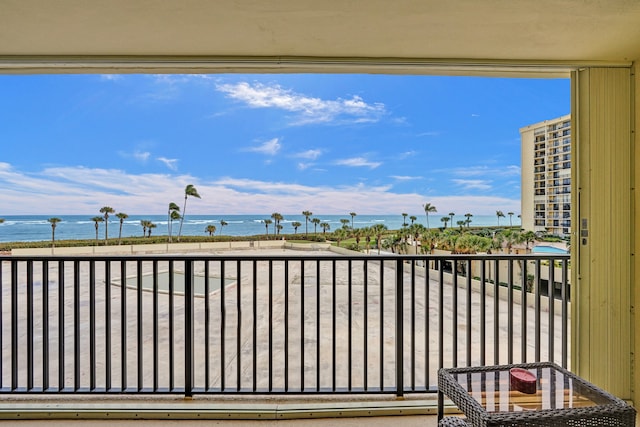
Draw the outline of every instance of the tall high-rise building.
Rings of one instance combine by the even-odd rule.
[[[545,121],[527,126],[520,129],[521,139],[521,214],[522,228],[526,230],[539,231],[563,237],[569,237],[571,230],[571,125],[570,114],[554,119]]]

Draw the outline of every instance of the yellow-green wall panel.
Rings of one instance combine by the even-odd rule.
[[[572,317],[575,340],[573,344],[573,370],[624,399],[631,397],[632,326],[631,322],[632,242],[630,235],[634,219],[631,204],[632,179],[631,172],[631,75],[629,69],[590,68],[574,73],[574,99],[573,103],[574,141],[573,179],[578,190],[574,200],[574,229],[577,235],[573,242],[574,260],[579,265],[574,271],[574,298],[576,310]]]

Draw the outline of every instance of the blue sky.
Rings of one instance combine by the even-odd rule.
[[[431,203],[441,212],[470,212],[476,215],[495,214],[496,210],[520,212],[520,127],[570,113],[570,83],[568,79],[511,79],[468,77],[361,75],[224,75],[56,75],[0,76],[0,215],[23,214],[94,214],[105,204],[128,214],[164,214],[169,201],[181,202],[186,184],[195,184],[203,199],[189,201],[190,214],[250,214],[278,212],[295,215],[306,209],[319,214],[372,214],[423,213],[422,204]]]

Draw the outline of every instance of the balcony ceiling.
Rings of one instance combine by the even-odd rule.
[[[0,0],[0,72],[19,72],[30,64],[46,64],[53,69],[81,64],[110,59],[117,63],[152,60],[181,62],[185,58],[204,62],[233,58],[245,61],[286,62],[292,58],[307,64],[318,61],[415,61],[484,63],[505,62],[578,64],[596,62],[625,64],[640,58],[640,1],[636,0],[348,0],[215,0]]]

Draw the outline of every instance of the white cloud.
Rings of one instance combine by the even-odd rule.
[[[261,83],[240,82],[235,84],[220,84],[216,86],[217,90],[224,93],[231,98],[245,103],[252,108],[274,108],[297,114],[293,124],[298,125],[317,123],[354,123],[376,122],[387,112],[383,103],[368,103],[358,96],[353,96],[349,99],[327,100],[296,93],[277,84],[266,85]]]
[[[129,152],[119,151],[118,153],[121,157],[126,158],[132,158],[142,163],[148,162],[147,161],[151,155],[151,153],[147,151],[140,151],[138,150],[133,152]]]
[[[389,177],[398,181],[404,181],[419,180],[424,178],[421,176],[403,176],[393,175]]]
[[[465,177],[475,177],[479,176],[490,177],[508,177],[510,176],[519,177],[521,173],[521,167],[514,165],[507,165],[509,166],[496,167],[478,166],[474,166],[449,170],[447,172],[451,173],[456,176]]]
[[[278,138],[274,138],[258,146],[246,148],[245,151],[256,152],[261,153],[267,155],[275,155],[281,149],[281,145]]]
[[[363,157],[354,157],[356,158],[342,159],[335,161],[335,164],[338,165],[353,167],[368,167],[372,169],[379,167],[383,163],[379,162],[374,162],[370,161]]]
[[[170,159],[163,157],[158,157],[157,160],[163,163],[170,169],[174,171],[177,170],[177,165],[178,159]]]
[[[322,153],[322,150],[318,149],[312,149],[294,154],[293,157],[314,160],[318,158]]]
[[[123,79],[123,76],[118,74],[104,74],[99,76],[101,80],[110,81],[118,81]]]
[[[297,168],[300,170],[305,170],[314,165],[313,163],[308,163],[300,162],[297,164]]]
[[[455,179],[452,180],[457,185],[462,187],[466,190],[489,190],[492,188],[491,181],[479,180]]]
[[[189,175],[167,174],[129,174],[119,169],[94,169],[82,167],[66,167],[50,168],[34,173],[27,173],[16,170],[9,164],[0,162],[0,198],[3,202],[3,215],[22,214],[95,214],[101,206],[108,205],[120,212],[131,214],[165,214],[167,202],[182,199],[186,184],[194,184],[203,198],[190,202],[189,211],[193,214],[206,214],[214,210],[231,215],[263,212],[267,214],[276,210],[283,213],[298,213],[305,209],[326,214],[343,214],[346,205],[358,212],[372,214],[389,214],[395,212],[420,212],[420,207],[426,198],[423,194],[409,193],[394,193],[391,186],[368,186],[363,184],[332,186],[263,181],[231,177],[212,181],[203,181]],[[490,196],[448,196],[444,197],[429,197],[429,202],[443,210],[471,212],[475,215],[494,215],[496,205],[504,211],[519,212],[520,200]]]

